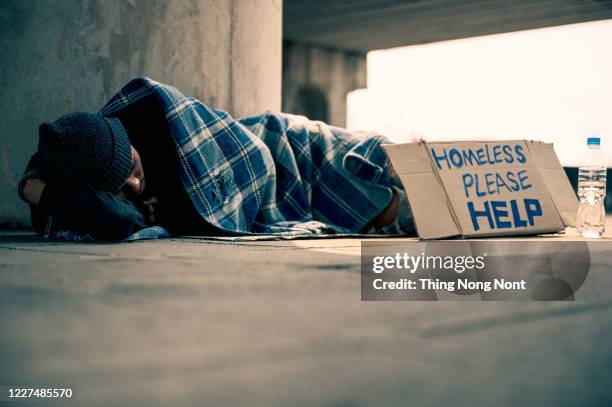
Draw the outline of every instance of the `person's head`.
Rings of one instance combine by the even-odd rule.
[[[125,130],[119,119],[92,113],[70,113],[50,123],[43,123],[39,128],[39,142],[38,151],[41,157],[44,175],[48,181],[69,184],[87,184],[101,191],[108,191],[116,194],[123,193],[126,197],[140,194],[144,185],[144,175],[138,153],[132,146]]]

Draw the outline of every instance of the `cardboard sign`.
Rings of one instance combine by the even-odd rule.
[[[425,239],[441,238],[454,236],[475,237],[548,233],[561,231],[567,226],[574,226],[578,204],[576,196],[551,144],[534,141],[512,140],[511,141],[412,143],[383,146],[387,153],[406,190],[419,237]]]

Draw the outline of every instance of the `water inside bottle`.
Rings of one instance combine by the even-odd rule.
[[[605,216],[604,201],[606,193],[606,173],[607,171],[605,167],[587,167],[579,169],[579,187],[578,194],[580,201],[578,213],[578,231],[581,236],[589,238],[601,237],[605,228]]]
[[[589,168],[580,168],[579,171],[578,181],[579,189],[578,194],[580,198],[584,197],[589,198],[599,198],[604,199],[606,192],[606,177],[607,169],[602,167],[591,167]]]

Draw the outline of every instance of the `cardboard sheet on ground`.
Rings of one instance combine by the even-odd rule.
[[[407,192],[419,238],[430,239],[459,236],[474,237],[550,233],[561,231],[567,226],[574,226],[578,204],[576,196],[551,144],[534,141],[513,140],[509,141],[481,141],[428,143],[424,142],[390,145],[383,145]]]

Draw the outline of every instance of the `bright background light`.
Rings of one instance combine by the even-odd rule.
[[[612,167],[612,20],[594,22],[376,51],[368,53],[368,89],[355,90],[348,95],[347,128],[378,131],[396,142],[406,142],[421,138],[428,140],[466,140],[533,139],[552,142],[563,165],[577,165],[586,144],[586,136],[602,137],[602,149]]]

